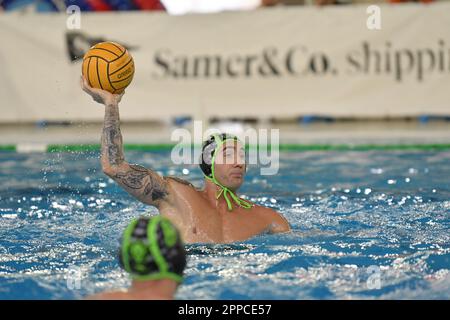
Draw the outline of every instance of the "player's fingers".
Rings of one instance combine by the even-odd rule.
[[[122,93],[115,95],[117,96],[116,100],[117,98],[117,102],[120,102],[122,98],[125,93],[125,91],[122,92]]]
[[[91,88],[90,84],[89,83],[85,77],[84,76],[80,76],[82,77],[82,81],[83,81],[85,87],[90,88]]]
[[[92,88],[89,85],[86,79],[82,76],[81,75],[80,82],[81,86],[83,90],[84,91],[89,94],[93,93],[92,92]]]

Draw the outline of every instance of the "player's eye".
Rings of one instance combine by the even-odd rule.
[[[227,158],[228,157],[234,156],[234,150],[230,149],[231,150],[227,150],[225,154]]]

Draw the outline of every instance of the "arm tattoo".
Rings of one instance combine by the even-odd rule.
[[[136,164],[130,164],[130,167],[134,170],[138,172],[143,172],[148,173],[149,170],[146,168],[140,165]]]
[[[122,173],[117,173],[116,176],[124,185],[132,189],[141,189],[144,185],[144,180],[148,175],[148,173],[140,172],[136,172],[132,170]]]
[[[144,190],[144,194],[151,197],[152,201],[156,201],[162,199],[167,196],[167,192],[164,186],[150,175],[149,174],[150,180],[149,178],[150,182],[146,185]]]
[[[166,187],[159,177],[157,177],[155,173],[141,166],[131,164],[128,171],[117,173],[115,177],[124,185],[131,189],[132,189],[148,198],[149,197],[152,202],[165,198],[168,194]]]
[[[102,137],[102,147],[101,152],[102,160],[108,162],[111,166],[115,167],[111,176],[133,196],[146,203],[154,205],[156,201],[166,198],[168,194],[166,182],[154,172],[138,165],[127,164],[124,158],[122,137],[119,124],[119,110],[117,105],[107,105],[105,113],[104,127]]]
[[[119,124],[119,113],[117,105],[108,105],[105,109],[105,116],[103,133],[102,138],[102,157],[106,157],[109,164],[112,165],[119,165],[124,162],[123,147],[122,137]]]

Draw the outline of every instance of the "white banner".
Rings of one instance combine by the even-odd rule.
[[[176,116],[191,116],[197,119],[212,117],[294,117],[304,115],[323,115],[341,117],[413,116],[423,114],[450,115],[450,3],[438,3],[430,5],[380,5],[380,30],[370,30],[367,26],[368,19],[374,26],[375,16],[366,12],[367,6],[313,7],[293,7],[204,15],[169,16],[163,13],[132,12],[128,13],[82,13],[81,29],[67,29],[67,14],[0,14],[0,122],[60,121],[102,121],[103,109],[78,88],[82,56],[91,45],[100,41],[116,41],[128,47],[135,60],[136,70],[134,79],[121,103],[121,120],[138,121],[170,118]]]

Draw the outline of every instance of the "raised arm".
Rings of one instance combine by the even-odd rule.
[[[125,190],[131,195],[144,203],[158,207],[165,201],[171,201],[170,187],[166,180],[153,171],[140,166],[127,163],[124,158],[122,137],[120,127],[119,109],[118,105],[123,95],[112,94],[106,91],[90,87],[86,80],[82,76],[81,83],[83,90],[89,94],[97,102],[105,105],[105,114],[101,142],[101,163],[103,172],[119,184]]]

